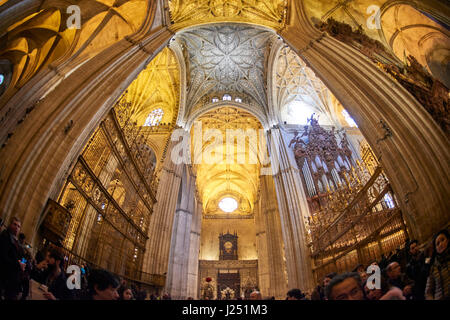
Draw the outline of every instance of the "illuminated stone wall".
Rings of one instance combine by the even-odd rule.
[[[258,259],[256,248],[256,233],[255,224],[253,219],[203,219],[201,233],[200,260],[219,260],[219,234],[228,232],[232,233],[237,232],[238,236],[238,254],[239,260],[254,260]]]

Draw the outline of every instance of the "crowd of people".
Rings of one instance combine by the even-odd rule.
[[[286,300],[433,300],[450,300],[449,242],[450,236],[448,230],[444,229],[435,235],[430,246],[421,251],[418,240],[408,241],[404,250],[398,250],[387,257],[383,256],[381,261],[375,261],[368,266],[358,265],[350,272],[341,274],[333,273],[326,275],[311,295],[307,297],[300,289],[292,289],[287,293]],[[25,235],[20,233],[21,221],[14,217],[8,227],[0,233],[0,300],[21,300],[32,299],[33,288],[37,288],[43,300],[170,300],[170,295],[166,293],[159,296],[153,295],[148,296],[147,292],[105,270],[91,268],[87,265],[78,266],[81,271],[80,284],[76,286],[77,279],[73,277],[72,286],[68,286],[68,279],[72,277],[66,273],[66,258],[60,249],[55,247],[45,252],[38,252],[34,258],[29,251],[30,247],[25,241]],[[249,300],[263,300],[261,293],[257,289],[250,294]],[[379,280],[374,279],[368,270],[381,270]]]
[[[331,273],[324,277],[311,296],[311,300],[450,300],[450,278],[448,242],[450,237],[447,229],[440,231],[435,235],[431,244],[423,250],[420,250],[420,245],[417,240],[407,241],[404,250],[399,249],[388,257],[382,256],[381,261],[374,261],[368,266],[359,265],[349,272],[341,274]],[[373,270],[378,269],[380,273],[378,283],[372,274],[367,273],[368,269]],[[369,268],[371,266],[379,268]]]
[[[95,269],[86,264],[77,265],[80,275],[79,287],[75,286],[77,279],[73,277],[72,286],[68,286],[68,280],[71,274],[67,274],[67,257],[61,248],[53,247],[47,250],[37,252],[34,257],[31,253],[31,248],[25,241],[26,237],[21,231],[21,221],[14,217],[7,228],[0,226],[0,300],[25,300],[29,299],[38,300],[142,300],[148,299],[148,293],[137,286],[133,283],[129,284],[128,282],[105,270]],[[153,295],[149,299],[168,299],[164,296],[157,297]],[[39,290],[36,298],[36,292],[33,288]]]

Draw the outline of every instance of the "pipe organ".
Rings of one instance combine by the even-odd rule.
[[[307,239],[314,264],[313,270],[317,281],[330,272],[343,272],[352,270],[358,263],[368,264],[381,258],[381,254],[386,254],[396,249],[406,241],[407,233],[404,221],[389,182],[367,142],[361,144],[361,161],[351,152],[345,131],[326,130],[319,125],[317,120],[312,116],[309,120],[310,126],[306,126],[301,134],[297,132],[290,144],[293,148],[310,209],[310,215],[306,217]]]

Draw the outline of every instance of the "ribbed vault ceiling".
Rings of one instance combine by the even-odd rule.
[[[269,42],[274,34],[267,30],[244,25],[230,24],[228,25],[215,25],[197,28],[193,30],[182,32],[178,37],[184,49],[187,69],[187,109],[191,108],[204,96],[215,92],[226,93],[245,93],[254,99],[260,105],[266,108],[267,104],[265,81],[266,77],[265,68]]]
[[[238,108],[232,107],[223,107],[211,111],[201,116],[198,120],[202,125],[202,132],[204,133],[209,129],[214,129],[219,130],[223,137],[223,143],[217,144],[214,139],[204,139],[203,146],[204,155],[213,152],[217,152],[223,155],[223,159],[214,163],[208,163],[204,157],[202,162],[195,166],[197,177],[197,187],[204,206],[205,213],[209,214],[217,209],[217,205],[223,197],[230,196],[236,199],[239,203],[238,214],[248,214],[252,213],[253,206],[256,199],[259,187],[260,164],[257,158],[257,146],[248,143],[240,144],[235,141],[226,141],[226,131],[240,129],[244,130],[251,129],[256,131],[261,128],[261,124],[253,115]],[[226,161],[227,149],[230,145],[232,152],[228,153],[232,155],[232,161]],[[246,159],[241,163],[237,157],[242,156]],[[193,139],[198,139],[198,137],[193,137]],[[194,136],[194,129],[192,133]]]

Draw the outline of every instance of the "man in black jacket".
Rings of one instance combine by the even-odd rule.
[[[17,300],[20,288],[21,273],[24,271],[26,264],[20,261],[23,257],[23,253],[18,242],[18,237],[21,227],[21,221],[17,218],[13,218],[7,230],[4,230],[0,235],[0,288],[6,300]]]
[[[64,260],[64,256],[58,249],[54,248],[50,252],[48,256],[49,257],[48,262],[49,275],[46,282],[46,285],[48,289],[46,293],[45,291],[43,296],[49,300],[73,300],[75,296],[73,290],[69,289],[67,283],[67,279],[64,268],[63,264]]]
[[[412,240],[409,245],[409,253],[410,257],[406,269],[406,273],[409,278],[415,281],[414,291],[413,294],[415,300],[425,300],[425,289],[428,276],[431,268],[430,259],[426,257],[424,253],[419,250],[419,244],[417,240]]]

